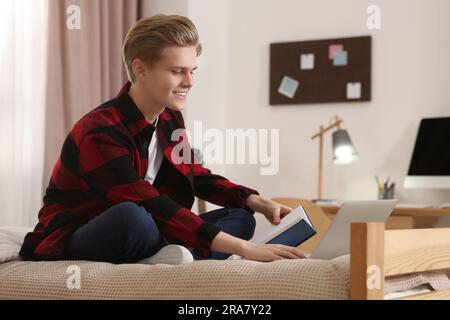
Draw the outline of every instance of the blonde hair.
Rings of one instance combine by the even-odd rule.
[[[132,62],[138,58],[150,64],[154,63],[160,59],[162,50],[166,47],[171,46],[187,47],[188,46],[196,46],[197,56],[200,56],[202,50],[198,35],[197,29],[193,23],[189,18],[177,15],[169,15],[159,14],[138,21],[127,33],[123,46],[123,57],[128,77],[131,82],[135,82],[135,76],[132,69]]]

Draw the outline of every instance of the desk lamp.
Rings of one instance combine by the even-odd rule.
[[[346,129],[341,129],[340,125],[344,121],[337,116],[335,116],[333,122],[328,126],[325,129],[324,126],[320,126],[320,130],[311,137],[311,139],[319,138],[319,162],[318,185],[318,200],[322,200],[322,183],[323,161],[323,139],[324,133],[334,128],[338,129],[332,133],[333,155],[333,159],[335,164],[342,165],[351,163],[358,159],[358,154],[352,142]]]

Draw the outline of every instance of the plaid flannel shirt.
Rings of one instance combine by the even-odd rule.
[[[184,152],[179,153],[178,158],[172,150],[180,143],[188,143],[186,134],[181,135],[177,141],[172,141],[171,137],[174,130],[185,128],[182,114],[167,108],[161,113],[156,127],[148,122],[128,94],[131,83],[128,82],[119,93],[117,97],[99,106],[87,114],[76,123],[66,138],[59,158],[54,167],[44,199],[44,204],[39,213],[39,221],[34,230],[26,235],[20,254],[23,258],[33,260],[56,260],[65,258],[64,249],[68,239],[74,231],[112,206],[124,202],[133,202],[143,207],[152,215],[160,231],[169,242],[191,247],[204,256],[210,255],[210,243],[220,230],[190,211],[195,196],[220,206],[246,208],[250,214],[255,212],[246,206],[245,201],[250,194],[259,194],[255,190],[233,183],[221,176],[212,174],[210,170],[193,160],[194,154],[187,144],[192,161],[181,161]],[[164,158],[153,185],[144,179],[148,166],[148,148],[154,129],[158,137],[160,146],[164,154]]]

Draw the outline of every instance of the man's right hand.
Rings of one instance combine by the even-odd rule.
[[[296,259],[305,258],[305,256],[298,248],[277,244],[256,244],[230,235],[224,232],[220,231],[213,240],[211,244],[211,250],[216,251],[239,255],[245,259],[266,262],[283,259]]]
[[[259,261],[267,262],[276,260],[287,259],[298,259],[305,258],[305,256],[298,248],[279,244],[255,244],[248,241],[244,246],[241,256],[245,259]]]

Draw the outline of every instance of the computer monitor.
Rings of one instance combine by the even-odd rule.
[[[430,118],[422,119],[420,125],[416,140],[415,145],[410,163],[408,174],[404,182],[404,188],[441,188],[443,189],[450,188],[450,117],[444,118]]]

